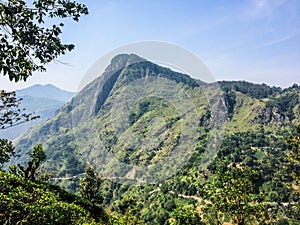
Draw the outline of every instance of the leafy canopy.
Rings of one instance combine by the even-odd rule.
[[[74,44],[63,44],[59,36],[62,32],[63,23],[54,24],[55,18],[71,18],[75,21],[78,21],[81,15],[87,15],[88,11],[87,7],[74,1],[66,0],[36,0],[29,4],[22,0],[11,0],[7,1],[0,1],[0,59],[0,73],[8,76],[11,81],[17,82],[21,80],[25,80],[35,71],[45,71],[45,65],[54,60],[59,56],[74,49]]]
[[[16,98],[16,93],[14,92],[7,92],[3,90],[1,91],[0,92],[0,129],[6,129],[10,127],[18,125],[22,123],[37,119],[40,117],[36,115],[32,113],[24,113],[25,109],[20,108],[21,99]],[[16,153],[15,148],[12,143],[13,142],[6,140],[8,139],[0,139],[0,168],[2,167],[4,163],[6,163],[10,161],[11,156],[17,156]]]
[[[20,104],[22,100],[20,97],[20,99],[16,98],[16,93],[14,92],[7,92],[3,90],[1,91],[0,92],[0,129],[4,129],[21,124],[22,123],[39,118],[40,117],[32,114],[34,113],[24,113],[25,109],[20,108]]]
[[[33,181],[35,181],[36,177],[36,172],[42,162],[46,160],[46,155],[42,145],[40,144],[35,145],[32,150],[28,152],[29,158],[30,156],[30,162],[29,160],[27,168],[19,164],[18,165],[19,169],[23,172],[23,175],[25,179],[30,179]]]
[[[12,142],[5,139],[0,139],[0,168],[1,168],[3,164],[10,161],[10,157],[16,155],[15,148],[12,143]]]
[[[103,199],[100,193],[102,180],[98,177],[97,176],[94,169],[91,167],[87,167],[85,170],[85,177],[80,180],[80,186],[79,193],[83,198],[88,200],[92,203],[97,204],[101,204],[103,200]]]
[[[218,170],[212,178],[206,185],[204,188],[204,196],[212,203],[211,207],[214,207],[221,216],[227,214],[239,225],[247,224],[251,220],[265,219],[266,215],[265,207],[261,204],[259,191],[255,184],[258,180],[258,172],[246,167],[241,168],[235,167],[229,167],[226,171],[222,171]]]

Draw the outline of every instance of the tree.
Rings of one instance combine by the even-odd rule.
[[[0,1],[0,59],[0,74],[7,75],[11,81],[17,82],[21,80],[25,81],[35,71],[46,71],[45,65],[54,60],[59,56],[74,49],[74,44],[63,44],[59,36],[62,32],[63,23],[54,24],[55,18],[71,18],[75,21],[78,21],[81,15],[88,15],[88,10],[86,6],[70,0],[36,0],[30,5],[22,0]]]
[[[36,115],[33,114],[35,113],[24,113],[25,109],[20,109],[20,104],[22,100],[21,98],[19,99],[16,98],[16,93],[14,92],[7,92],[3,90],[1,91],[0,92],[0,129],[4,129],[21,124],[22,123],[26,122],[40,118],[40,116]]]
[[[40,116],[36,115],[33,114],[35,113],[24,113],[25,109],[20,108],[20,106],[22,99],[17,99],[16,97],[16,93],[14,92],[7,92],[3,90],[1,91],[0,92],[0,129],[6,129],[10,127],[14,126],[33,120],[40,118]],[[10,161],[11,156],[17,156],[15,149],[15,148],[12,143],[12,142],[6,139],[0,139],[0,167],[5,163]]]
[[[32,150],[28,152],[29,157],[30,155],[30,160],[28,163],[28,164],[27,168],[19,164],[18,165],[19,168],[23,173],[25,179],[29,179],[33,181],[35,181],[36,177],[36,172],[40,165],[40,163],[46,160],[46,155],[42,145],[41,144],[37,144],[39,145],[34,146]]]
[[[4,163],[9,162],[11,156],[16,156],[15,148],[12,143],[12,142],[5,139],[0,139],[0,168]]]
[[[296,134],[293,136],[289,137],[287,141],[289,145],[289,148],[291,151],[288,156],[288,162],[289,160],[288,168],[289,173],[290,171],[290,176],[292,179],[293,180],[292,183],[297,186],[300,187],[300,150],[299,152],[300,146],[300,125],[299,125],[297,126],[296,127]]]
[[[15,92],[6,92],[3,90],[1,91],[0,92],[0,129],[6,129],[10,127],[15,126],[28,121],[37,119],[40,117],[35,115],[33,114],[35,113],[24,113],[25,109],[21,109],[20,106],[22,99],[17,99],[16,96]],[[11,156],[16,156],[15,148],[12,143],[13,142],[6,140],[8,139],[0,139],[0,166],[4,163],[9,162]]]
[[[65,54],[65,52],[74,49],[74,45],[62,43],[60,39],[61,29],[64,25],[63,23],[55,24],[51,23],[57,18],[64,18],[71,17],[74,21],[78,21],[81,15],[88,15],[88,10],[86,6],[69,0],[36,0],[29,4],[22,0],[12,0],[6,1],[0,0],[0,73],[8,76],[11,81],[17,82],[21,80],[25,80],[35,71],[45,71],[45,65],[54,60],[59,56]],[[3,90],[0,93],[0,129],[4,129],[35,119],[39,118],[39,116],[35,116],[31,113],[25,113],[24,109],[20,109],[20,104],[23,99],[16,99],[16,92],[7,92]],[[1,150],[0,160],[0,164],[9,160],[10,156],[14,155],[14,148],[9,140],[1,139],[0,152]],[[39,163],[30,160],[28,169],[32,172],[32,179],[34,179],[34,174],[35,168]]]
[[[285,177],[285,185],[290,189],[292,194],[289,200],[290,201],[289,206],[286,210],[286,216],[292,220],[295,221],[299,222],[300,218],[300,201],[299,203],[300,197],[300,150],[299,152],[300,146],[300,125],[299,125],[295,127],[296,129],[296,133],[292,136],[287,139],[289,146],[288,146],[291,151],[287,154],[287,162],[284,168],[283,169],[282,173]]]
[[[209,208],[213,207],[217,212],[218,218],[218,224],[222,224],[222,220],[224,220],[226,214],[232,219],[233,219],[236,224],[241,225],[248,224],[252,220],[258,220],[265,221],[267,216],[266,208],[262,203],[261,205],[258,189],[255,184],[258,179],[258,174],[257,172],[246,167],[241,168],[233,167],[229,167],[226,171],[222,171],[218,170],[214,176],[210,179],[204,187],[204,195],[211,203]]]
[[[0,224],[13,225],[19,224],[20,225],[86,225],[109,224],[105,221],[109,220],[109,216],[102,208],[91,207],[91,204],[85,201],[81,198],[73,194],[69,193],[58,187],[50,184],[32,182],[21,177],[15,175],[11,173],[0,170]]]
[[[199,225],[203,224],[201,221],[201,219],[198,213],[194,207],[193,205],[188,205],[183,207],[174,209],[171,214],[171,218],[168,221],[170,225]]]
[[[91,203],[96,204],[101,204],[103,201],[103,197],[101,196],[100,189],[102,181],[99,177],[97,177],[95,172],[93,168],[91,167],[87,167],[85,170],[85,177],[81,179],[80,178],[80,183],[79,194],[84,198],[90,201]]]

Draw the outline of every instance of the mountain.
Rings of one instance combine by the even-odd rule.
[[[17,98],[23,99],[20,105],[20,109],[26,108],[24,112],[30,113],[34,112],[35,114],[40,116],[40,119],[33,121],[28,122],[17,126],[18,127],[12,127],[4,130],[0,130],[0,137],[12,140],[19,136],[23,134],[32,127],[37,124],[50,118],[54,115],[56,110],[58,109],[71,99],[74,95],[74,93],[62,90],[50,84],[42,85],[38,84],[27,88],[19,90],[16,90]]]
[[[121,135],[127,128],[131,131],[131,126],[138,131],[144,125],[142,120],[143,114],[149,112],[149,119],[156,116],[154,108],[158,107],[164,118],[166,126],[173,129],[166,130],[159,124],[159,120],[147,121],[157,124],[156,130],[148,131],[143,135],[152,132],[162,132],[169,137],[166,146],[162,145],[163,150],[156,150],[157,156],[152,154],[150,161],[155,161],[168,152],[167,148],[177,145],[173,135],[179,132],[179,120],[187,120],[189,115],[194,117],[193,123],[197,123],[195,103],[202,112],[207,101],[197,81],[188,76],[154,64],[135,55],[128,55],[124,54],[115,57],[102,75],[88,85],[69,102],[61,108],[53,118],[36,127],[19,140],[17,147],[26,151],[35,143],[40,142],[46,145],[49,162],[56,162],[48,167],[55,170],[56,165],[61,165],[58,175],[61,176],[81,174],[85,165],[82,154],[92,156],[90,163],[100,163],[103,158],[101,148],[105,147],[107,151],[115,152],[114,145],[119,134],[125,140],[129,137]],[[114,154],[109,153],[105,159],[107,166],[104,173],[119,177],[125,173],[129,173],[128,168],[121,167],[115,172],[110,171],[110,163],[113,163]],[[126,154],[127,144],[123,143],[122,151],[117,154]],[[176,95],[181,98],[186,98],[181,102],[174,102]],[[189,99],[185,92],[192,92],[194,100]],[[128,103],[133,106],[132,111],[128,111]],[[81,146],[76,146],[78,142],[85,143]],[[111,123],[110,119],[115,120],[117,123]],[[146,90],[144,85],[145,81],[148,85]],[[103,144],[99,145],[99,136]],[[191,102],[191,107],[184,107]],[[193,110],[193,115],[187,110]],[[173,108],[176,103],[178,109]],[[136,140],[136,144],[142,140]],[[147,157],[141,155],[136,157]],[[64,145],[66,149],[61,149]],[[90,146],[95,146],[92,150]],[[148,143],[150,147],[152,143]]]
[[[74,93],[60,89],[55,86],[51,84],[42,85],[38,84],[22,89],[16,91],[17,96],[23,97],[24,96],[29,96],[37,98],[42,98],[51,99],[63,102],[67,102],[71,100],[71,99],[74,95]]]
[[[289,202],[292,197],[297,202],[292,190],[287,188],[285,184],[286,175],[282,173],[290,153],[286,140],[291,135],[295,134],[294,126],[300,123],[300,87],[296,84],[289,88],[285,89],[241,81],[224,81],[208,84],[195,80],[189,76],[157,65],[133,54],[122,54],[113,58],[103,74],[86,86],[69,102],[60,108],[52,118],[36,126],[16,141],[16,148],[22,150],[20,159],[15,159],[14,164],[26,161],[26,152],[39,142],[45,146],[48,159],[42,166],[54,174],[52,182],[74,192],[78,189],[78,181],[84,172],[85,166],[92,166],[104,178],[102,194],[104,198],[104,205],[119,213],[134,212],[147,224],[169,224],[169,220],[176,217],[177,213],[190,213],[189,208],[198,212],[205,223],[209,217],[216,218],[217,213],[202,193],[213,177],[217,180],[219,172],[234,168],[251,168],[259,178],[255,185],[258,193],[266,193],[260,198],[264,205],[274,202],[279,205]],[[275,215],[285,209],[270,208]],[[209,210],[203,211],[206,206]]]

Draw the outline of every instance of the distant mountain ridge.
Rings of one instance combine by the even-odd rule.
[[[42,85],[40,84],[36,84],[34,85],[24,89],[16,90],[16,91],[17,96],[21,97],[24,96],[29,96],[37,98],[44,98],[53,99],[58,101],[65,102],[70,101],[74,94],[73,92],[66,91],[59,88],[51,84]]]
[[[40,119],[33,121],[28,122],[20,125],[3,130],[0,130],[0,138],[6,138],[12,140],[25,133],[29,129],[33,126],[54,116],[56,110],[58,109],[67,102],[71,100],[75,93],[67,91],[60,89],[55,86],[51,84],[41,85],[37,84],[27,88],[21,89],[16,91],[17,98],[21,98],[22,99],[20,107],[22,110],[24,107],[26,112],[30,113],[34,112],[35,114],[40,116]]]

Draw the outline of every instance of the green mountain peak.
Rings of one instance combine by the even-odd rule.
[[[117,179],[137,180],[146,183],[155,178],[159,179],[161,172],[166,177],[171,177],[192,158],[196,157],[196,163],[208,166],[217,154],[217,148],[222,143],[223,131],[232,134],[238,132],[250,132],[258,130],[262,127],[269,131],[299,122],[299,89],[281,90],[263,85],[258,85],[245,82],[223,82],[212,84],[200,84],[189,76],[155,64],[133,54],[120,54],[113,58],[103,74],[97,78],[80,91],[72,100],[61,108],[54,117],[33,129],[25,135],[17,140],[17,148],[23,150],[23,154],[37,143],[42,143],[45,147],[48,159],[44,165],[59,178],[77,176],[84,172],[84,167],[89,165],[93,166],[105,177]],[[207,154],[206,149],[216,149]],[[65,187],[73,183],[65,181]]]

